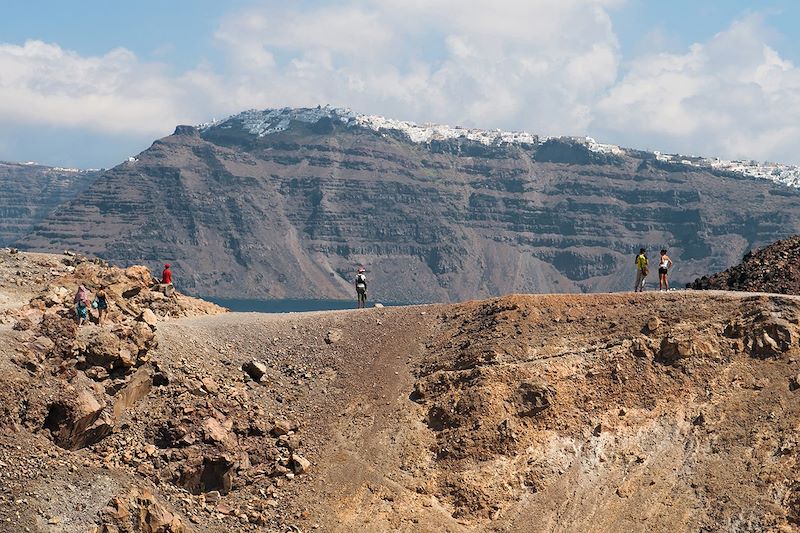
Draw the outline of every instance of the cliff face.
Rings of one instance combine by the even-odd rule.
[[[632,284],[633,253],[645,245],[655,256],[659,247],[667,246],[676,265],[673,275],[676,284],[734,264],[745,251],[800,231],[800,192],[795,188],[713,169],[666,163],[653,154],[626,150],[599,151],[570,139],[487,140],[466,135],[413,140],[408,132],[348,123],[337,116],[292,117],[258,122],[249,114],[199,129],[180,126],[174,135],[157,141],[134,160],[106,172],[75,200],[52,214],[18,244],[31,249],[56,250],[68,247],[120,263],[172,261],[180,288],[199,294],[236,297],[307,298],[351,297],[351,275],[359,264],[368,267],[371,296],[379,300],[419,301],[467,299],[512,292],[568,292],[626,289]]]
[[[23,164],[0,162],[0,246],[7,246],[30,232],[34,225],[46,217],[57,206],[70,200],[87,188],[97,174],[91,171],[55,168],[33,164]]]
[[[796,235],[787,239],[773,243],[764,248],[748,252],[740,263],[722,272],[696,279],[688,286],[696,290],[730,290],[752,292],[763,292],[800,295],[800,235]]]

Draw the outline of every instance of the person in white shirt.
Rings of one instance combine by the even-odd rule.
[[[659,289],[663,291],[669,290],[668,275],[669,270],[673,267],[673,263],[668,255],[666,249],[662,249],[660,252],[660,258],[658,271],[659,275]]]

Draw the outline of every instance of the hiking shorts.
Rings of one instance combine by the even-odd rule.
[[[358,301],[366,301],[367,297],[367,293],[366,289],[358,289],[357,287],[357,295]]]
[[[668,273],[668,269],[666,268],[659,268],[658,271],[659,275],[665,275]]]

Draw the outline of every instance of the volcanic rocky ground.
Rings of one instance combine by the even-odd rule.
[[[710,289],[755,292],[765,291],[782,294],[800,294],[800,234],[789,238],[775,242],[763,248],[748,252],[740,263],[722,272],[696,279],[690,286],[694,289],[706,290]]]
[[[0,409],[0,531],[84,532],[375,531],[800,531],[800,300],[789,296],[701,291],[631,294],[513,296],[458,304],[278,315],[229,313],[181,295],[166,297],[141,268],[122,270],[77,257],[0,253],[0,290],[5,298],[5,325],[0,327]],[[70,291],[83,278],[110,285],[116,312],[112,324],[75,329],[66,318]]]

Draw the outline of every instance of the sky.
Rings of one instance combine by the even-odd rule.
[[[598,141],[670,153],[800,164],[800,3],[795,0],[365,0],[215,0],[125,1],[0,0],[0,160],[89,168],[108,168],[147,148],[155,139],[171,134],[177,124],[198,124],[254,108],[332,105],[398,119],[492,129],[521,130],[542,135],[592,136]]]

